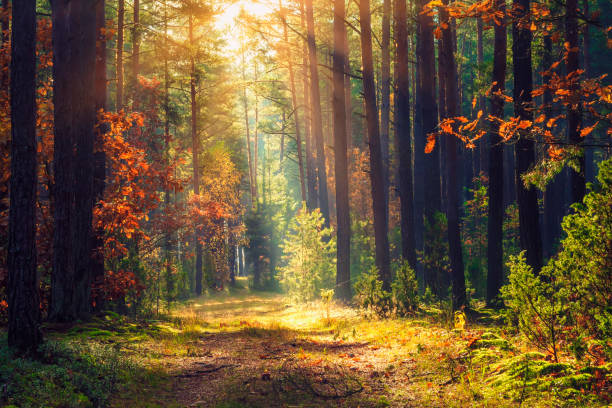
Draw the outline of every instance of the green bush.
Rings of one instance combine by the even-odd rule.
[[[390,311],[392,303],[392,294],[382,289],[382,282],[379,278],[378,269],[374,266],[369,271],[362,273],[355,284],[355,298],[358,305],[368,313],[379,315],[385,315]]]
[[[533,269],[525,262],[525,251],[516,256],[512,256],[508,265],[510,269],[509,283],[501,288],[501,294],[507,308],[508,320],[516,324],[519,330],[525,334],[531,343],[543,351],[549,353],[558,361],[558,356],[567,314],[568,292],[564,284],[548,265],[544,267],[539,275],[534,274]]]
[[[399,266],[396,273],[395,278],[392,284],[392,290],[394,306],[398,314],[402,315],[406,315],[417,310],[419,300],[418,291],[418,285],[415,273],[407,261],[403,261]]]
[[[502,289],[502,295],[512,319],[535,345],[556,356],[561,342],[580,359],[588,352],[596,360],[603,358],[612,360],[612,349],[608,341],[612,336],[612,243],[612,158],[601,163],[597,185],[588,184],[590,191],[581,202],[573,205],[574,212],[564,218],[562,226],[566,236],[561,242],[560,252],[546,264],[538,277],[527,265],[523,255],[511,258],[509,284]]]
[[[110,346],[72,342],[47,341],[40,348],[40,361],[14,357],[11,350],[6,346],[6,336],[0,340],[0,383],[4,384],[3,398],[5,403],[21,407],[101,407],[108,406],[111,395],[119,383],[125,383],[135,368],[129,359],[121,357],[119,351]]]
[[[310,212],[303,206],[294,219],[282,246],[283,251],[281,273],[281,282],[291,298],[297,301],[310,301],[319,297],[321,289],[330,289],[334,287],[336,267],[336,241],[331,229],[324,227],[324,219],[318,209]]]

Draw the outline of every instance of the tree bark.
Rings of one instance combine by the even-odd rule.
[[[565,27],[566,41],[569,45],[566,61],[566,74],[570,76],[573,72],[576,76],[579,68],[579,44],[578,21],[577,17],[578,9],[577,0],[566,0],[566,8]],[[570,106],[568,106],[568,135],[569,143],[579,147],[582,143],[582,138],[580,135],[580,131],[582,119],[579,95],[579,83],[577,80],[570,88],[570,92],[573,98]],[[584,155],[578,159],[580,167],[578,172],[572,169],[571,174],[571,199],[574,203],[582,201],[586,191],[585,164]]]
[[[385,211],[387,219],[389,214],[389,205],[390,171],[389,131],[390,125],[390,88],[391,84],[390,61],[390,26],[391,0],[383,0],[382,32],[381,45],[381,88],[380,131],[384,185]]]
[[[419,145],[415,141],[416,154],[421,154],[422,166],[415,160],[415,178],[423,178],[417,182],[423,185],[418,187],[415,180],[415,197],[422,193],[423,200],[421,208],[422,212],[417,210],[417,216],[421,213],[431,226],[435,221],[434,215],[441,210],[441,181],[439,148],[438,143],[430,154],[424,155],[419,152],[425,144],[428,134],[435,132],[437,124],[437,109],[435,93],[435,60],[432,16],[422,13],[426,0],[418,0],[417,5],[417,29],[419,30],[417,50],[417,58],[419,83],[417,89],[419,103],[417,109],[420,109],[420,134],[415,134],[415,140],[419,140]],[[436,271],[426,270],[425,275],[425,280],[430,286]],[[424,255],[428,257],[431,253],[430,243],[423,242]],[[423,221],[417,220],[417,226]]]
[[[488,215],[487,264],[487,305],[492,306],[499,306],[498,299],[499,293],[503,280],[503,229],[504,207],[503,192],[504,184],[503,151],[504,146],[499,131],[499,122],[492,120],[490,128],[490,135],[489,146],[482,146],[481,155],[484,151],[489,150],[489,192]],[[507,44],[507,32],[505,19],[501,19],[500,24],[494,24],[494,52],[491,106],[491,116],[502,119],[504,111],[504,99],[495,93],[503,93],[505,88]],[[495,11],[505,15],[505,0],[496,0]]]
[[[105,0],[99,0],[96,4],[96,26],[97,40],[96,44],[95,89],[95,107],[97,112],[107,110],[107,83],[106,66],[107,58],[105,29]],[[99,121],[96,128],[94,144],[94,195],[95,205],[99,205],[100,200],[103,198],[106,184],[106,155],[104,149],[104,135],[108,130],[108,126],[103,122]],[[94,227],[92,242],[92,257],[91,262],[92,276],[92,280],[95,285],[99,287],[102,285],[104,277],[104,229],[102,225]],[[96,299],[95,309],[101,310],[103,301],[101,292]]]
[[[329,226],[329,202],[327,185],[326,166],[325,154],[323,138],[322,119],[319,84],[318,63],[314,24],[313,0],[305,0],[308,49],[310,73],[310,92],[311,114],[312,125],[311,130],[311,135],[314,139],[316,146],[317,158],[318,191],[319,205],[323,217],[325,220],[325,225]]]
[[[199,163],[198,158],[199,142],[197,132],[197,113],[195,57],[191,53],[190,60],[190,86],[191,108],[191,128],[193,164],[193,187],[195,196],[199,196]],[[202,280],[203,276],[202,267],[202,246],[199,239],[201,234],[200,228],[196,226],[194,230],[195,252],[196,257],[195,264],[195,292],[199,297],[202,293]],[[189,15],[189,40],[191,46],[195,46],[193,34],[193,17]]]
[[[403,259],[414,269],[416,268],[416,258],[414,220],[413,185],[412,168],[412,157],[410,111],[410,90],[408,66],[408,36],[406,23],[407,19],[406,0],[395,0],[393,7],[394,33],[396,46],[394,75],[395,73],[395,136],[398,148],[399,164],[399,187],[401,222],[402,254]]]
[[[309,67],[308,62],[308,42],[307,38],[303,41],[302,58],[303,90],[304,106],[304,129],[306,157],[306,174],[308,187],[307,208],[311,211],[317,207],[318,198],[317,189],[317,173],[316,175],[313,153],[312,130],[312,121],[310,97],[310,90],[308,74]],[[301,10],[300,15],[301,30],[306,32],[306,15],[304,1],[300,0],[300,6]]]
[[[287,28],[286,13],[282,6],[282,0],[279,0],[279,5],[283,26],[283,37],[287,51],[286,56],[288,63],[288,68],[290,79],[290,88],[292,100],[292,104],[295,126],[298,161],[300,184],[301,198],[304,203],[307,199],[304,169],[302,147],[302,141],[300,129],[299,112],[295,82],[295,77],[293,67],[292,58]],[[283,144],[281,141],[281,160],[282,162],[283,148]],[[282,136],[284,139],[284,131]]]
[[[43,339],[40,327],[39,288],[36,265],[36,193],[37,189],[36,106],[36,0],[21,0],[13,4],[12,13],[13,23],[10,76],[11,122],[11,168],[8,256],[8,344],[24,353],[34,353]]]
[[[584,74],[586,78],[590,78],[592,73],[591,72],[590,33],[589,29],[590,25],[587,22],[583,27],[583,62]],[[587,182],[594,182],[596,178],[597,167],[595,161],[595,147],[585,147],[584,153],[585,161],[585,178]],[[582,0],[583,9],[582,12],[587,18],[590,16],[589,9],[589,4],[588,0]],[[588,142],[593,140],[592,134],[585,137]],[[593,123],[586,123],[585,126],[589,126]]]
[[[449,254],[451,266],[452,296],[453,310],[458,310],[467,305],[465,289],[465,282],[460,233],[458,184],[457,139],[449,134],[446,138],[447,195],[447,211]],[[444,70],[446,106],[446,115],[451,118],[457,116],[457,76],[453,45],[453,35],[451,29],[451,20],[446,9],[442,6],[439,13],[441,24],[446,24],[446,28],[442,28],[442,45],[440,57],[443,61],[442,66]],[[447,4],[448,0],[443,2]]]
[[[364,99],[366,110],[367,131],[370,154],[370,173],[375,235],[376,259],[376,265],[379,271],[379,275],[384,290],[389,291],[391,287],[391,279],[387,216],[385,210],[386,206],[384,194],[384,172],[383,168],[381,143],[379,131],[378,116],[372,52],[372,41],[370,4],[369,0],[361,0],[359,10],[360,19],[363,77],[363,83]]]
[[[132,110],[136,111],[138,108],[138,78],[140,67],[140,41],[141,37],[140,20],[140,0],[133,0],[133,16],[132,39],[133,43],[132,62],[132,71],[133,101]],[[164,23],[167,27],[167,16],[166,14]]]
[[[124,26],[125,4],[125,0],[118,0],[117,11],[117,28],[116,73],[117,78],[116,99],[116,110],[119,111],[123,109],[124,103],[123,97],[124,85],[123,58],[124,36]]]
[[[347,140],[345,94],[345,71],[346,63],[344,28],[345,5],[344,0],[334,0],[334,21],[333,25],[334,41],[333,66],[333,118],[335,161],[336,199],[337,234],[337,259],[336,296],[340,299],[347,301],[351,299],[350,270],[350,241],[351,237],[350,222],[349,191],[347,149]]]
[[[479,148],[479,158],[480,162],[479,167],[480,172],[487,176],[489,175],[489,170],[490,158],[489,160],[490,150],[489,141],[484,137],[480,139]],[[479,69],[479,73],[483,69],[484,59],[483,30],[483,22],[481,18],[477,18],[477,62]],[[478,98],[478,102],[479,109],[483,111],[483,117],[485,117],[486,107],[486,99],[483,92]],[[479,174],[475,174],[476,177]]]
[[[519,131],[519,139],[515,145],[515,182],[517,193],[519,212],[520,234],[521,248],[527,252],[527,262],[537,274],[541,268],[542,264],[542,245],[540,233],[537,194],[535,188],[526,189],[521,177],[535,162],[535,152],[534,143],[524,131]],[[514,86],[513,94],[515,115],[522,120],[533,121],[533,115],[530,109],[532,104],[532,66],[531,49],[532,35],[528,22],[530,10],[530,0],[513,0],[513,4],[517,14],[512,26],[513,48],[513,64]]]
[[[95,116],[94,84],[96,60],[96,9],[76,1],[67,5],[61,2],[53,2],[53,26],[55,135],[54,144],[55,200],[54,253],[50,313],[50,320],[67,321],[87,317],[90,311],[91,265],[91,248],[92,218],[94,198],[93,177],[93,148]]]
[[[350,74],[351,70],[350,65],[350,52],[347,26],[343,24],[342,28],[343,32],[343,50],[345,57],[345,77],[344,75],[345,108],[347,143],[347,148],[350,158],[350,153],[352,145],[352,104],[351,79]],[[345,10],[345,18],[346,16],[346,8]]]

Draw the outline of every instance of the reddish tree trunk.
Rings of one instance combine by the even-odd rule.
[[[363,77],[363,86],[369,148],[370,152],[370,174],[374,220],[376,256],[376,265],[379,271],[379,277],[383,284],[383,289],[389,291],[391,287],[391,277],[387,219],[385,210],[386,206],[384,194],[384,172],[383,168],[381,143],[379,131],[378,116],[372,52],[371,16],[369,0],[361,0],[359,10],[360,19]]]
[[[346,57],[344,43],[344,23],[345,7],[344,0],[334,0],[334,24],[333,28],[334,36],[333,71],[333,93],[332,106],[333,110],[335,162],[336,196],[337,238],[337,260],[336,293],[338,298],[347,301],[351,299],[350,270],[350,241],[351,237],[350,222],[349,191],[348,173],[346,119],[345,92],[345,77]]]

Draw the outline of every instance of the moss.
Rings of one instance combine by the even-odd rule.
[[[484,339],[481,338],[472,344],[471,347],[472,349],[483,348],[487,348],[496,347],[502,350],[510,350],[512,347],[508,341],[500,338]]]

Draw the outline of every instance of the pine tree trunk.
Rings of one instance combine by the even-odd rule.
[[[345,77],[346,57],[344,43],[344,25],[345,7],[344,0],[334,0],[334,21],[333,25],[334,41],[333,66],[333,93],[332,106],[333,110],[335,163],[336,198],[337,238],[337,259],[336,296],[340,299],[347,301],[351,299],[350,270],[350,242],[351,238],[350,221],[349,192],[347,148],[347,140],[345,94]]]
[[[576,75],[579,68],[579,44],[578,21],[577,17],[578,9],[577,0],[566,0],[565,32],[566,36],[566,42],[570,46],[567,52],[566,65],[566,71],[567,75]],[[567,117],[568,119],[568,135],[569,143],[577,146],[581,146],[582,140],[580,133],[582,118],[579,96],[579,81],[570,87],[570,92],[574,99],[568,109]],[[574,203],[582,201],[586,191],[585,166],[585,161],[584,156],[580,156],[578,160],[580,165],[579,173],[572,169],[571,174],[571,201]]]
[[[96,44],[95,88],[95,107],[97,112],[107,110],[107,83],[106,66],[107,58],[105,29],[105,0],[101,0],[96,3],[96,32],[98,36]],[[103,146],[103,140],[104,134],[108,131],[108,127],[104,122],[98,124],[94,142],[94,185],[95,205],[99,205],[100,200],[103,198],[106,184],[106,156]],[[92,280],[95,286],[99,287],[103,284],[104,276],[104,229],[103,225],[95,225],[92,240],[92,255],[91,264]],[[95,302],[95,310],[101,310],[103,303],[103,294],[98,292]]]
[[[132,70],[133,102],[132,110],[136,111],[138,108],[138,79],[140,67],[140,43],[141,39],[140,18],[140,0],[133,0],[133,18],[132,39],[133,43],[132,62]],[[167,26],[167,17],[166,15],[164,24]]]
[[[70,321],[88,316],[91,308],[91,251],[92,217],[94,200],[93,175],[93,153],[94,127],[96,119],[94,86],[96,59],[96,9],[79,2],[67,4],[53,2],[54,89],[55,125],[54,166],[55,178],[54,193],[55,215],[53,268],[51,293],[50,320],[59,321]]]
[[[349,158],[352,145],[352,104],[351,79],[350,74],[351,70],[350,63],[350,52],[348,36],[348,31],[345,23],[342,27],[343,33],[343,50],[345,57],[345,74],[344,78],[345,108],[347,143],[347,150],[349,153]]]
[[[8,345],[26,353],[34,353],[42,340],[40,328],[39,287],[37,275],[36,252],[36,193],[37,189],[36,106],[36,0],[21,0],[13,4],[12,12],[13,22],[10,76],[11,122],[11,168],[8,256]]]
[[[190,70],[190,86],[191,108],[191,128],[193,164],[193,185],[194,195],[199,196],[199,163],[198,159],[199,143],[197,131],[197,114],[195,58],[193,53],[190,58],[191,69]],[[203,277],[202,264],[202,246],[200,240],[201,233],[200,228],[196,226],[194,230],[195,252],[196,259],[195,262],[195,292],[199,297],[202,293],[202,281]],[[189,39],[191,46],[195,46],[193,34],[193,17],[189,16]]]
[[[389,202],[390,174],[389,127],[390,129],[390,89],[391,85],[390,68],[390,26],[391,0],[383,0],[382,32],[381,47],[381,86],[380,131],[384,186],[385,208],[385,212],[388,221],[389,212],[388,208]]]
[[[329,225],[329,204],[327,184],[325,153],[323,138],[322,119],[320,95],[319,85],[318,60],[316,47],[314,15],[312,0],[305,0],[308,48],[310,75],[310,93],[311,115],[312,124],[311,131],[311,135],[316,146],[317,158],[318,191],[319,205],[322,215],[325,220],[325,225]]]
[[[82,319],[88,317],[91,312],[91,287],[92,283],[91,262],[91,242],[94,199],[94,168],[93,164],[94,156],[94,134],[96,119],[95,92],[94,86],[96,61],[96,15],[95,8],[87,4],[82,4],[79,21],[81,25],[80,36],[80,70],[76,86],[79,92],[79,96],[76,100],[78,108],[78,117],[76,129],[75,192],[75,216],[74,253],[76,258],[75,265],[75,304],[78,316]]]
[[[419,84],[417,88],[420,112],[420,134],[415,134],[415,140],[419,139],[419,144],[415,143],[415,148],[419,154],[429,134],[436,131],[438,113],[435,94],[435,61],[433,27],[433,21],[432,16],[422,13],[426,0],[418,0],[417,5],[418,16],[417,18],[418,34],[417,56]],[[434,213],[441,211],[441,191],[440,187],[441,181],[439,147],[437,143],[435,148],[430,154],[424,155],[422,168],[417,171],[419,162],[415,162],[415,178],[423,178],[419,183],[424,183],[420,189],[415,187],[415,197],[422,193],[423,201],[422,206],[424,219],[431,225],[435,222]],[[431,287],[436,271],[425,270],[425,280]],[[429,256],[432,250],[428,242],[423,242],[424,252],[425,257]],[[417,226],[422,221],[417,220]],[[421,211],[416,211],[418,216]]]
[[[490,144],[486,137],[480,138],[479,148],[480,172],[484,173],[487,177],[489,174],[489,168],[490,161],[489,157],[490,153]],[[483,22],[481,18],[477,18],[477,62],[479,67],[479,71],[483,69],[484,57],[483,32]],[[483,117],[485,117],[486,109],[486,99],[483,93],[478,100],[479,109],[483,111]]]
[[[288,68],[290,79],[290,88],[292,101],[292,105],[295,125],[296,142],[297,148],[300,184],[301,198],[304,203],[307,200],[306,187],[304,172],[303,155],[302,150],[302,141],[300,129],[299,110],[295,82],[295,78],[293,66],[292,57],[288,36],[286,16],[286,11],[283,9],[281,0],[279,0],[279,6],[282,18],[283,26],[283,36],[287,52],[286,56],[288,63]],[[283,140],[281,140],[281,162],[283,155]],[[284,139],[284,131],[282,136]],[[283,119],[283,125],[285,122]]]
[[[498,121],[491,121],[488,147],[481,144],[482,152],[489,150],[489,188],[487,248],[487,305],[492,306],[497,306],[499,293],[503,280],[503,230],[504,208],[503,192],[504,186],[503,151],[504,145],[499,133],[499,125]],[[507,44],[507,31],[505,21],[501,20],[500,24],[494,24],[494,39],[493,84],[491,102],[491,116],[503,119],[504,107],[504,99],[495,95],[499,92],[503,94],[505,87]],[[496,0],[495,11],[505,15],[505,0]]]
[[[399,187],[401,222],[402,254],[403,259],[409,263],[412,268],[416,269],[416,256],[415,243],[413,189],[411,136],[410,129],[410,90],[408,66],[408,37],[406,23],[407,19],[406,0],[395,0],[393,7],[394,30],[396,47],[394,71],[395,75],[395,136],[398,148],[399,164]]]
[[[458,310],[467,305],[465,289],[465,282],[460,233],[458,184],[457,138],[451,135],[446,135],[446,142],[447,194],[447,211],[449,254],[451,267],[452,299],[453,310]],[[446,107],[446,113],[448,117],[456,117],[458,110],[457,102],[458,86],[455,60],[453,49],[453,35],[451,29],[451,20],[445,8],[441,8],[439,13],[441,24],[446,24],[446,28],[442,28],[442,45],[440,57],[443,61],[441,65],[444,71]],[[448,0],[443,3],[447,4]]]
[[[379,277],[383,284],[383,289],[389,291],[391,287],[391,279],[387,216],[385,211],[386,205],[384,194],[384,175],[381,144],[378,120],[378,112],[376,100],[376,91],[374,79],[374,71],[372,53],[372,41],[370,4],[369,0],[361,0],[359,10],[360,19],[363,77],[363,83],[364,99],[366,110],[367,131],[370,154],[370,174],[374,220],[376,256],[376,265],[379,271]]]
[[[125,0],[118,0],[117,11],[117,29],[116,74],[117,79],[116,100],[116,110],[120,111],[124,106],[123,94],[124,90],[124,79],[123,58],[124,36],[124,26],[125,4]]]
[[[317,208],[318,197],[317,190],[317,173],[316,175],[313,153],[312,130],[312,121],[310,97],[310,90],[308,74],[309,69],[308,60],[308,42],[307,38],[303,41],[302,58],[303,95],[304,103],[304,128],[306,159],[306,175],[308,187],[307,208],[311,211]],[[300,0],[300,21],[302,32],[306,32],[306,16],[304,0]]]
[[[534,143],[525,132],[521,131],[518,140],[515,145],[515,182],[519,212],[520,234],[521,248],[527,252],[527,262],[537,273],[542,267],[542,245],[538,220],[539,216],[538,211],[537,193],[534,187],[526,189],[521,177],[535,162],[535,152]],[[530,109],[532,104],[532,65],[531,50],[532,34],[528,25],[525,21],[530,12],[530,0],[512,0],[517,15],[512,28],[513,45],[514,105],[515,116],[523,120],[533,121],[533,115]],[[521,24],[517,23],[520,18]]]

